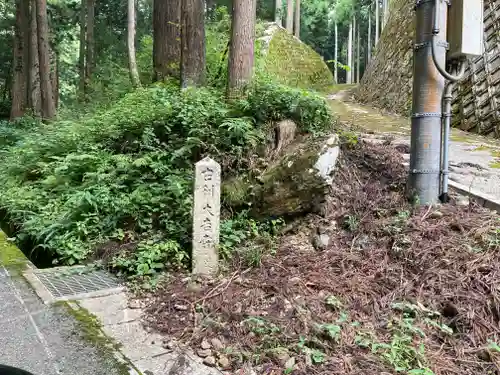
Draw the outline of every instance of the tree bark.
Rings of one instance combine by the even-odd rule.
[[[137,65],[136,59],[135,42],[136,26],[135,9],[135,0],[128,0],[128,17],[127,40],[128,54],[129,64],[129,68],[131,80],[134,87],[140,87],[141,85]]]
[[[287,31],[292,34],[293,32],[294,12],[294,0],[287,0],[287,10],[286,27]]]
[[[353,43],[352,50],[353,57],[352,62],[352,83],[356,83],[357,82],[356,71],[356,60],[357,62],[356,55],[356,46],[357,26],[356,17],[357,16],[353,15],[353,29],[352,38],[353,36],[352,45]]]
[[[388,0],[382,0],[382,6],[383,4],[382,13],[382,30],[384,29],[387,23],[388,15]]]
[[[59,64],[58,60],[58,56],[55,50],[49,45],[50,63],[50,78],[52,89],[52,95],[56,112],[58,107],[59,101],[59,79],[58,64]]]
[[[182,31],[181,42],[182,46],[181,51],[181,84],[183,88],[194,86],[199,86],[203,84],[205,79],[206,58],[205,41],[204,14],[204,0],[182,0]]]
[[[85,89],[89,86],[94,68],[94,54],[95,46],[94,33],[95,11],[95,0],[87,0],[87,14],[86,37],[86,46],[85,69]]]
[[[53,95],[52,86],[50,78],[50,62],[49,37],[47,13],[47,0],[36,0],[37,14],[38,38],[39,66],[40,81],[42,105],[42,118],[51,120],[55,116],[56,110]]]
[[[380,27],[379,26],[380,22],[379,7],[379,0],[375,0],[375,46],[377,46],[379,38],[379,31]]]
[[[275,21],[278,25],[282,26],[282,0],[275,0]]]
[[[300,39],[300,28],[301,22],[300,5],[300,0],[296,0],[295,6],[294,27],[294,35],[298,38]]]
[[[30,32],[29,55],[28,91],[28,99],[29,105],[35,116],[40,117],[41,115],[41,101],[40,78],[39,56],[38,45],[38,33],[36,4],[36,0],[31,0],[30,21]]]
[[[181,37],[180,33],[181,25],[181,2],[184,0],[154,0],[153,19],[153,59],[155,74],[155,80],[160,81],[169,76],[177,78],[180,78]]]
[[[86,42],[86,15],[87,11],[86,4],[86,0],[81,0],[80,21],[79,59],[79,87],[80,95],[84,97],[85,89],[85,78],[86,72],[85,68]]]
[[[352,53],[353,33],[353,24],[352,19],[349,25],[348,44],[348,69],[346,73],[346,83],[348,84],[352,84]]]
[[[360,72],[360,27],[360,26],[358,21],[357,30],[357,44],[356,57],[357,55],[356,62],[356,83],[359,83],[361,79]]]
[[[368,33],[367,52],[367,62],[370,62],[371,58],[372,49],[371,38],[371,31],[372,33],[371,27],[372,29],[371,22],[371,2],[368,9]]]
[[[29,53],[29,42],[30,38],[29,31],[29,2],[25,0],[16,0],[16,9],[14,39],[13,67],[12,96],[11,119],[15,119],[24,115],[28,102],[28,75]]]
[[[253,71],[254,61],[254,49],[255,33],[256,13],[255,0],[233,0],[233,17],[228,76],[228,98],[236,98],[242,96],[245,85],[251,80]]]
[[[334,69],[334,77],[335,83],[338,83],[338,25],[336,21],[335,23],[335,43],[334,58],[335,62]]]

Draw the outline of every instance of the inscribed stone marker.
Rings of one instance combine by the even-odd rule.
[[[218,267],[218,259],[217,248],[219,241],[220,201],[221,167],[217,162],[207,157],[195,164],[195,184],[194,195],[193,228],[192,265],[194,274],[216,274]]]

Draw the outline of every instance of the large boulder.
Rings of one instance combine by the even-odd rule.
[[[272,153],[270,160],[259,172],[251,175],[238,176],[225,182],[223,186],[224,202],[230,206],[240,206],[249,205],[251,215],[255,217],[270,217],[297,216],[312,212],[320,212],[328,194],[333,180],[333,176],[340,152],[339,139],[337,135],[332,135],[327,137],[315,138],[308,136],[300,136],[287,146],[276,152]]]

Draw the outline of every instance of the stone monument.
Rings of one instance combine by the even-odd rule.
[[[195,164],[194,210],[193,208],[193,232],[192,255],[192,268],[194,274],[201,274],[212,275],[216,273],[218,268],[218,256],[217,249],[219,241],[220,203],[221,167],[217,162],[207,157]]]

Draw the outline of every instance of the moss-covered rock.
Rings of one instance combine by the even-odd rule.
[[[314,139],[310,137],[299,137],[295,142],[285,149],[257,176],[239,176],[227,181],[223,185],[223,195],[225,204],[233,207],[237,207],[247,204],[251,207],[250,212],[252,216],[261,218],[270,217],[296,216],[312,212],[319,212],[331,186],[331,178],[339,153],[338,138],[334,136],[327,139]]]
[[[289,86],[307,89],[314,89],[319,91],[333,84],[334,81],[332,73],[321,56],[308,46],[282,28],[272,22],[266,29],[265,36],[261,38],[263,44],[263,61],[265,74],[268,74],[281,83]]]
[[[9,269],[21,270],[25,267],[28,262],[28,260],[22,252],[15,244],[8,240],[7,235],[2,231],[0,231],[0,266],[3,266]]]

